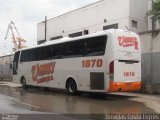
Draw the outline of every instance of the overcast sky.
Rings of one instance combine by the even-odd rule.
[[[38,23],[44,20],[45,15],[46,17],[47,15],[48,19],[62,14],[81,7],[92,3],[100,0],[0,0],[0,56],[3,55],[7,54],[11,51],[13,46],[11,33],[9,33],[8,38],[6,41],[4,40],[8,25],[11,20],[14,22],[22,38],[24,38],[26,41],[27,39],[27,45],[35,45],[37,40],[37,23]]]

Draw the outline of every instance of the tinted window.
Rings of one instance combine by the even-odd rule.
[[[22,51],[21,54],[20,62],[24,62],[29,61],[29,50],[24,50],[26,51]]]
[[[105,51],[106,42],[107,40],[107,36],[101,36],[97,37],[94,37],[81,40],[69,42],[63,43],[47,46],[22,51],[21,56],[20,62],[35,61],[45,60],[54,59],[73,58],[76,57],[83,57],[84,55],[87,56],[93,56],[104,55]],[[15,58],[16,60],[16,57]]]
[[[34,61],[39,60],[38,57],[38,55],[40,55],[37,48],[35,49],[28,50],[29,54],[29,56],[28,60],[30,61]]]
[[[41,60],[41,48],[36,48],[32,50],[32,54],[31,61],[36,61]]]
[[[45,47],[39,48],[39,50],[38,50],[40,54],[39,55],[39,59],[42,60],[46,60],[50,59],[52,54],[51,47],[47,46]]]
[[[88,38],[84,40],[85,49],[84,53],[85,51],[85,56],[93,56],[104,55],[105,51],[106,42],[107,40],[107,36],[100,36],[98,37]]]
[[[58,59],[65,58],[67,54],[67,50],[66,43],[63,43],[59,44],[53,46],[52,56],[51,54],[52,58],[53,59]]]
[[[83,55],[83,47],[84,49],[82,42],[83,41],[74,41],[72,42],[68,42],[67,45],[67,57],[82,57]]]

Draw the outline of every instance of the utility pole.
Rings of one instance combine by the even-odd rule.
[[[47,16],[45,16],[45,42],[47,42]]]
[[[151,54],[150,58],[151,56],[150,63],[150,80],[149,81],[150,87],[152,86],[152,82],[153,78],[152,80],[153,76],[153,53],[152,55],[153,47],[153,41],[151,38],[151,49],[150,50]],[[152,38],[153,38],[155,27],[155,20],[153,15],[152,20]],[[154,3],[153,2],[155,1],[152,0],[152,12],[153,10],[153,5]],[[152,88],[150,88],[150,89],[151,89]]]
[[[155,20],[153,15],[152,20],[152,35],[153,37],[153,32],[155,29]],[[152,10],[153,12],[153,7],[154,1],[152,0]]]

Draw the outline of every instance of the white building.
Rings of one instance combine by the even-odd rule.
[[[146,14],[148,10],[148,0],[102,0],[100,1],[67,13],[51,19],[47,20],[46,31],[46,40],[48,41],[58,39],[64,37],[74,37],[92,33],[99,31],[105,30],[106,29],[115,28],[127,30],[128,29],[134,32],[139,32],[148,30],[148,19],[146,18]],[[39,44],[45,42],[45,24],[46,23],[42,22],[38,24],[37,35],[37,43]]]

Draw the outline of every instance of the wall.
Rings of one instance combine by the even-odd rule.
[[[68,37],[68,33],[69,34],[86,30],[89,30],[89,33],[93,33],[98,31],[102,31],[104,26],[110,25],[118,23],[118,28],[126,30],[127,28],[132,31],[135,32],[147,31],[147,21],[146,14],[148,10],[148,0],[102,0],[100,1],[92,4],[81,8],[70,12],[51,19],[47,21],[47,41],[48,41],[53,37],[62,35],[64,37]],[[37,24],[37,41],[41,41],[45,40],[45,29],[44,22]],[[136,28],[132,26],[132,20],[136,20],[138,24]],[[106,19],[106,22],[104,22],[104,19]]]
[[[68,36],[68,34],[81,31],[85,29],[89,29],[89,33],[97,32],[98,31],[102,31],[104,26],[117,23],[119,24],[119,28],[127,30],[126,29],[125,24],[128,28],[129,26],[129,0],[103,0],[101,1],[87,6],[68,13],[62,15],[49,20],[48,19],[47,26],[47,40],[49,40],[49,38],[60,35],[63,35],[64,37]],[[37,33],[38,37],[38,41],[43,40],[44,40],[44,23],[39,23],[37,27],[38,27]],[[104,19],[106,19],[106,23],[105,24]],[[64,34],[63,32],[64,30]]]
[[[4,56],[0,57],[0,80],[8,81],[12,81],[12,69],[10,67],[11,62],[12,64],[13,59],[13,55],[7,55],[9,56]]]
[[[146,15],[148,11],[148,0],[130,0],[130,8],[129,6],[130,10],[130,16],[129,14],[130,18],[130,27],[133,32],[139,32],[146,31],[147,29],[147,25],[148,23]],[[135,29],[132,25],[132,20],[136,20],[138,23],[137,29],[136,27]]]
[[[141,33],[140,34],[141,41],[142,45],[142,80],[144,84],[143,89],[150,93],[154,92],[156,93],[160,93],[160,46],[160,30],[155,30],[157,31],[149,31]]]

